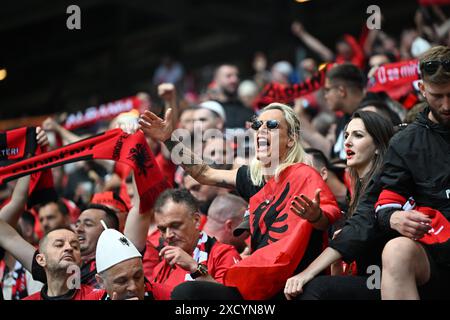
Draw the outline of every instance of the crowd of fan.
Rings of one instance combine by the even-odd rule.
[[[52,168],[53,190],[30,205],[32,177],[28,175],[1,185],[0,196],[0,283],[4,300],[206,299],[437,299],[450,297],[449,241],[450,195],[450,24],[439,7],[432,7],[435,22],[427,24],[426,11],[418,10],[415,18],[416,28],[402,31],[398,39],[380,30],[365,30],[359,41],[347,34],[337,41],[334,53],[295,20],[290,31],[298,38],[301,59],[293,64],[287,61],[274,62],[269,70],[265,53],[257,52],[253,60],[254,77],[240,81],[238,66],[229,63],[218,65],[206,88],[194,93],[180,63],[166,57],[154,73],[153,83],[162,106],[152,103],[149,95],[140,94],[146,112],[129,111],[107,122],[94,124],[93,130],[69,131],[54,118],[46,119],[34,132],[33,139],[44,152],[79,142],[103,131],[120,128],[128,134],[142,132],[169,188],[154,191],[155,200],[151,208],[142,212],[135,171],[126,170],[109,160],[83,160]],[[419,85],[409,84],[401,97],[389,91],[369,91],[370,81],[381,66],[417,59]],[[261,106],[261,93],[268,84],[286,88],[305,83],[321,72],[326,72],[319,88],[301,96],[293,96]],[[174,153],[182,148],[182,162],[174,161]],[[374,266],[380,269],[380,278],[370,278]],[[277,258],[287,253],[289,262]]]

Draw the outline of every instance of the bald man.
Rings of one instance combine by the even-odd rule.
[[[244,233],[237,237],[233,236],[233,231],[241,222],[248,205],[246,201],[239,197],[232,194],[226,194],[222,195],[218,195],[211,204],[208,211],[208,219],[204,227],[204,231],[210,236],[215,238],[222,243],[233,245],[240,254],[246,247],[245,239],[248,237],[248,233]]]

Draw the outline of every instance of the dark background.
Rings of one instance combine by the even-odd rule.
[[[163,54],[169,53],[175,56],[184,66],[187,73],[197,77],[201,67],[213,66],[225,61],[235,63],[241,68],[241,80],[252,75],[251,62],[255,51],[260,50],[268,55],[269,63],[282,59],[294,60],[295,47],[300,43],[291,33],[290,24],[295,19],[301,20],[308,31],[320,39],[333,50],[336,39],[345,32],[358,36],[368,16],[365,9],[372,4],[380,5],[385,20],[382,29],[398,38],[402,30],[413,25],[414,13],[418,6],[416,0],[386,1],[314,0],[301,4],[291,0],[251,0],[243,1],[221,0],[166,0],[162,1],[148,0],[91,0],[79,1],[47,0],[43,1],[28,0],[24,1],[2,1],[0,12],[0,68],[7,68],[7,78],[0,82],[0,119],[77,110],[132,95],[141,90],[149,92],[153,90],[151,83],[153,73]],[[81,9],[81,30],[69,30],[65,27],[68,15],[65,8],[76,3]]]

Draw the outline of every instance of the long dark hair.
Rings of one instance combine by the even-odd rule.
[[[368,183],[373,176],[381,169],[385,153],[388,147],[389,142],[394,133],[394,131],[392,123],[377,113],[369,111],[357,111],[352,115],[352,120],[357,118],[362,120],[363,123],[366,130],[372,138],[378,152],[374,154],[373,161],[370,169],[364,177],[359,177],[354,167],[349,169],[350,176],[352,180],[353,190],[352,198],[350,202],[349,209],[347,214],[349,218],[355,210],[359,202],[361,196],[366,190]]]

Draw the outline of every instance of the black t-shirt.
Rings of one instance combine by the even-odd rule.
[[[251,182],[249,167],[245,165],[242,165],[238,170],[236,178],[236,189],[239,195],[243,198],[248,202],[250,198],[258,192],[264,186],[258,186],[254,185],[252,181]]]

